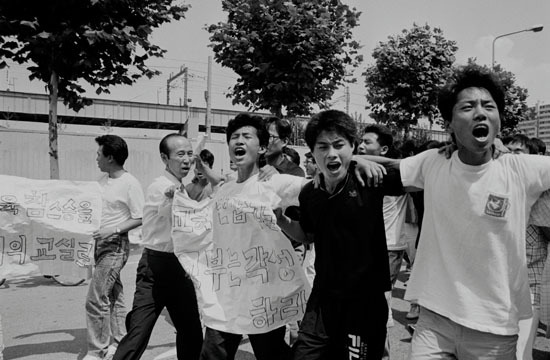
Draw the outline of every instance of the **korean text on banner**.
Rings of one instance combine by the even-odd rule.
[[[173,207],[173,237],[175,252],[184,268],[191,276],[197,289],[197,296],[205,325],[214,329],[237,334],[255,334],[268,332],[291,322],[302,319],[310,289],[303,270],[288,239],[284,236],[276,224],[276,218],[271,209],[266,209],[265,204],[252,200],[244,202],[229,198],[208,199],[198,203],[180,192],[175,193]],[[249,227],[244,232],[251,235],[247,238],[243,238],[237,227]],[[218,215],[213,221],[213,209],[216,205]],[[213,230],[220,234],[215,240],[212,235]]]
[[[97,182],[54,180],[36,180],[18,177],[0,175],[0,277],[8,277],[12,274],[25,275],[18,269],[28,269],[28,265],[36,265],[42,274],[71,276],[85,279],[87,272],[86,266],[91,265],[93,260],[93,246],[92,233],[99,228],[102,208],[101,189]]]

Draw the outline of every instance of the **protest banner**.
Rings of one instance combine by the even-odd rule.
[[[214,329],[237,334],[251,334],[264,333],[301,319],[304,313],[310,290],[305,274],[289,240],[285,237],[276,224],[276,218],[272,210],[263,202],[253,198],[242,200],[229,197],[218,197],[197,203],[181,192],[177,191],[174,196],[172,234],[176,256],[195,283],[199,305],[205,325]],[[216,218],[213,220],[213,207],[216,207]],[[213,239],[213,230],[218,236]]]
[[[78,278],[86,278],[88,271],[86,267],[93,263],[93,246],[92,233],[99,229],[102,208],[101,189],[97,182],[54,180],[36,180],[19,177],[0,175],[0,278],[27,274],[38,267],[41,273],[47,275],[60,275]]]

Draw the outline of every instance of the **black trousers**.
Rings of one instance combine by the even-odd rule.
[[[342,300],[323,301],[320,296],[313,293],[310,297],[306,311],[300,327],[297,339],[293,347],[294,360],[346,360],[350,359],[365,360],[379,360],[383,358],[387,328],[388,306],[383,292],[378,291],[358,301]]]
[[[283,326],[264,334],[252,334],[248,335],[256,360],[289,360],[291,355],[290,348],[286,343],[284,339],[286,328],[287,327]],[[213,329],[206,327],[205,338],[200,360],[234,360],[238,348],[243,335],[229,333]]]
[[[114,356],[113,360],[139,360],[147,346],[154,326],[162,310],[166,307],[177,332],[176,339],[177,359],[182,360],[198,360],[202,346],[203,338],[194,285],[174,254],[145,249],[137,267],[136,287],[132,309],[128,314],[126,319],[127,335],[122,339]]]

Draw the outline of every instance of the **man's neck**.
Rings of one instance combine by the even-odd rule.
[[[322,178],[322,183],[324,188],[329,194],[333,194],[341,183],[346,179],[347,173],[344,177],[336,179],[331,179],[327,180],[323,175]]]
[[[489,162],[493,156],[493,149],[491,148],[481,152],[473,152],[466,149],[463,147],[458,149],[458,156],[463,163],[468,165],[475,166],[479,166]]]
[[[126,171],[120,166],[115,166],[117,167],[112,167],[112,168],[108,170],[108,174],[109,178],[111,178],[115,179],[121,177]]]
[[[240,183],[244,182],[259,172],[259,169],[258,164],[252,164],[254,165],[249,165],[241,167],[238,167],[237,172],[238,174],[237,183]]]

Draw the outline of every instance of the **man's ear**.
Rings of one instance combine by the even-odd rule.
[[[381,147],[381,149],[380,154],[384,156],[385,156],[389,149],[389,146],[385,145]]]
[[[165,153],[161,153],[160,156],[161,156],[161,160],[166,164],[168,160],[168,158],[166,154]]]
[[[261,156],[262,155],[266,152],[267,147],[262,145],[261,145],[258,152]]]

